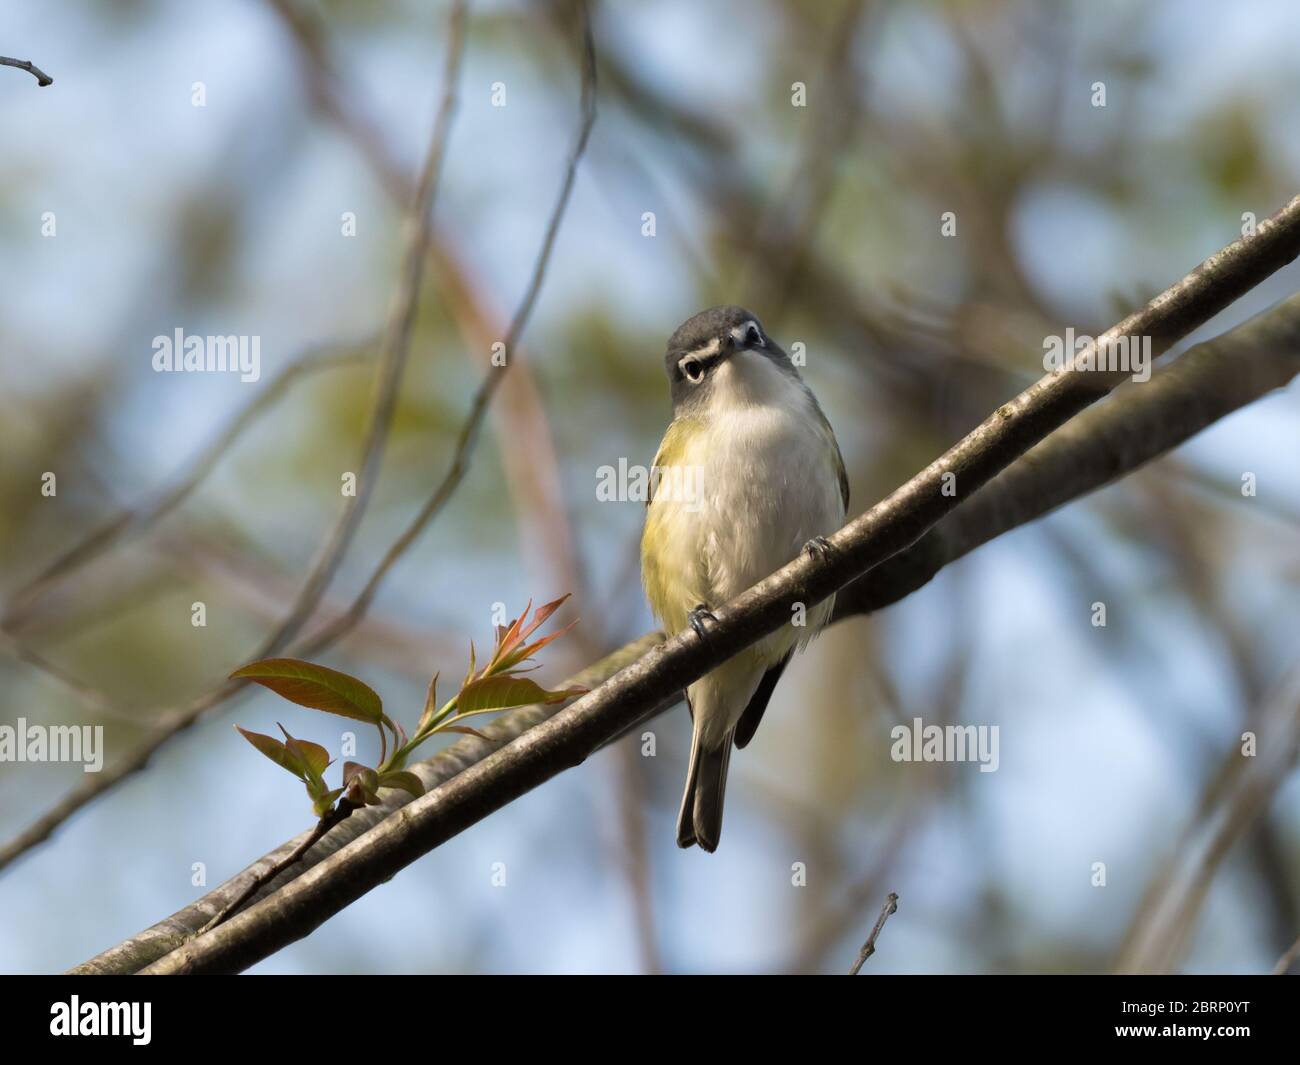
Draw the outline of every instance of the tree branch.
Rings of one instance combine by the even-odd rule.
[[[0,56],[0,65],[13,67],[24,70],[33,75],[37,80],[38,87],[45,87],[53,84],[52,78],[29,61]]]
[[[887,896],[876,922],[866,940],[848,974],[854,976],[858,975],[863,965],[875,952],[875,944],[889,916],[896,912],[898,907],[898,895],[891,891]]]
[[[882,608],[921,588],[940,568],[978,546],[1139,467],[1233,411],[1286,384],[1300,372],[1300,299],[1298,295],[1214,340],[1196,346],[1144,385],[1126,387],[1108,402],[1086,412],[1026,454],[917,543],[873,571],[869,581],[856,582],[837,596],[836,620]],[[186,908],[79,967],[77,972],[130,973],[165,955],[246,889],[248,883],[300,845],[305,833],[281,846]],[[468,737],[412,768],[431,791],[559,711],[559,706],[538,706],[505,713],[485,729],[491,743]],[[391,794],[386,805],[357,811],[316,846],[290,874],[268,885],[268,894],[347,845],[410,800],[401,792]],[[594,688],[660,643],[664,635],[652,632],[563,683]],[[680,700],[675,694],[661,706],[666,710]]]
[[[430,213],[455,107],[455,91],[464,49],[467,0],[458,0],[451,12],[442,96],[419,179],[410,201],[399,284],[391,305],[376,373],[376,390],[363,436],[357,494],[346,498],[344,508],[317,553],[306,578],[285,618],[246,658],[258,659],[277,654],[288,646],[311,617],[353,539],[377,479],[396,404],[397,394],[407,357],[430,234]],[[44,840],[69,817],[127,777],[144,768],[156,750],[216,706],[246,687],[247,681],[226,681],[195,698],[187,705],[160,715],[146,740],[104,772],[94,775],[60,800],[54,808],[0,850],[0,870]]]
[[[786,622],[795,604],[815,604],[923,537],[939,520],[1020,456],[1032,471],[1037,459],[1025,454],[1048,434],[1118,384],[1123,374],[1066,372],[1048,373],[897,491],[834,535],[830,559],[801,557],[719,609],[705,639],[681,633],[652,649],[598,688],[419,799],[226,923],[148,967],[148,972],[212,972],[240,970],[310,932],[329,917],[437,845],[567,768],[581,763],[594,750],[671,702],[685,685]],[[1098,339],[1110,343],[1122,336],[1150,336],[1153,351],[1160,353],[1300,253],[1300,200],[1298,196],[1251,237],[1233,243]],[[1226,344],[1225,357],[1241,356],[1243,336],[1285,343],[1284,368],[1294,375],[1300,334],[1296,299],[1202,349]],[[1114,457],[1103,481],[1122,471],[1121,459],[1135,451],[1122,433],[1115,436],[1122,453]],[[978,527],[966,546],[956,537],[951,550],[961,553],[982,540]],[[957,474],[959,491],[956,496],[942,492],[948,472]],[[1204,370],[1205,356],[1191,367],[1185,388]],[[1050,508],[1029,500],[1022,509],[1039,513]],[[1272,387],[1263,373],[1257,383]]]

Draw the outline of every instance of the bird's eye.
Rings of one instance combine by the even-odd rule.
[[[684,375],[691,381],[697,383],[702,379],[704,371],[701,363],[698,359],[692,358],[685,358],[679,365]]]
[[[746,328],[745,335],[745,346],[752,347],[760,346],[762,342],[762,335],[754,324],[750,323]]]

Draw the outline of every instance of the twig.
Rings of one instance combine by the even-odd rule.
[[[1144,464],[1229,413],[1300,375],[1300,299],[1298,295],[1218,338],[1196,346],[1146,384],[1125,389],[1109,402],[1086,412],[1025,455],[917,543],[872,572],[872,579],[852,585],[837,596],[837,618],[880,610],[923,586],[939,569],[993,539]],[[86,973],[132,973],[163,957],[243,889],[258,869],[276,862],[298,842],[291,840],[187,907],[74,969]],[[524,708],[504,714],[487,728],[491,743],[467,738],[413,767],[429,790],[438,788],[481,763],[508,742],[529,733],[558,713],[558,706]],[[372,830],[396,807],[408,805],[406,797],[395,793],[390,804],[359,811],[305,856],[297,873],[313,868]],[[662,643],[663,635],[646,635],[564,683],[594,688]],[[665,710],[680,700],[675,692],[656,709]],[[270,884],[273,892],[291,881]]]
[[[596,116],[596,71],[594,41],[585,3],[582,7],[584,57],[580,106],[581,114],[579,129],[567,160],[565,172],[525,293],[511,320],[504,342],[508,354],[506,366],[489,369],[475,392],[468,415],[459,432],[451,464],[443,478],[408,525],[388,549],[348,611],[317,633],[307,644],[313,652],[330,646],[363,616],[386,575],[442,508],[465,476],[473,446],[490,402],[511,364],[510,359],[530,317],[546,273],[554,243],[571,193],[578,165],[585,151]]]
[[[24,70],[33,75],[37,80],[38,87],[45,87],[53,84],[52,78],[29,61],[0,56],[0,65],[13,67]]]
[[[849,972],[851,976],[857,975],[866,961],[874,954],[876,949],[875,944],[889,916],[897,911],[898,895],[891,891],[887,896],[884,904],[874,926],[866,940]]]
[[[11,631],[21,626],[28,611],[55,584],[106,551],[128,534],[137,534],[152,526],[186,499],[198,487],[245,429],[278,400],[295,380],[321,371],[359,363],[369,356],[365,349],[375,344],[373,340],[302,355],[293,361],[251,399],[209,443],[150,500],[124,510],[67,549],[11,594],[0,622],[0,627]]]
[[[359,807],[343,796],[337,805],[320,818],[316,826],[291,852],[268,869],[261,871],[250,880],[246,889],[194,933],[195,937],[203,934],[220,925],[237,911],[265,885],[301,859],[311,847],[331,829],[345,820]]]
[[[1235,742],[1224,755],[1226,769],[1221,800],[1199,810],[1193,823],[1185,830],[1174,852],[1151,879],[1135,917],[1127,931],[1115,967],[1121,973],[1168,973],[1176,967],[1194,931],[1198,914],[1214,878],[1234,844],[1262,813],[1293,767],[1300,747],[1300,660],[1296,661],[1268,698],[1253,729],[1257,732],[1257,755],[1244,758]]]
[[[466,0],[459,0],[452,10],[444,72],[443,95],[406,225],[407,231],[399,289],[392,303],[377,370],[379,384],[364,436],[357,495],[348,498],[344,509],[317,556],[289,613],[247,658],[256,659],[274,655],[289,645],[316,608],[354,535],[374,485],[396,403],[397,390],[406,360],[430,232],[429,216],[454,111],[456,85],[465,43]],[[158,748],[246,685],[246,681],[226,682],[202,694],[182,708],[162,715],[146,740],[116,764],[82,784],[13,841],[0,849],[0,870],[47,837],[70,816],[127,777],[143,769]],[[349,620],[346,627],[332,626],[339,635],[365,612],[351,610],[343,616]]]

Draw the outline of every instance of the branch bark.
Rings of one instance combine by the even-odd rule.
[[[53,79],[47,74],[29,61],[0,56],[0,65],[13,67],[24,70],[33,75],[37,80],[38,87],[46,87],[53,84]]]
[[[1300,299],[1292,299],[1213,342],[1201,345],[1148,383],[1080,419],[1076,430],[1043,438],[1118,383],[1119,374],[1053,372],[1029,388],[896,492],[830,538],[835,550],[830,560],[799,558],[719,610],[705,640],[683,633],[656,645],[601,686],[400,810],[322,861],[306,855],[300,875],[221,926],[146,967],[148,972],[237,971],[292,942],[438,844],[570,766],[676,699],[684,685],[785,622],[794,603],[816,603],[887,559],[892,560],[846,591],[839,616],[879,607],[922,585],[943,565],[991,538],[1111,479],[1190,435],[1230,409],[1285,383],[1300,370]],[[1248,239],[1233,243],[1100,339],[1146,334],[1159,353],[1300,252],[1299,196]],[[127,971],[151,952],[132,940],[82,967],[82,971]],[[1014,466],[927,537],[927,530],[1013,461]],[[947,471],[958,473],[959,496],[945,496],[940,490]],[[192,930],[203,924],[183,910],[171,920]],[[497,724],[508,731],[515,715]]]

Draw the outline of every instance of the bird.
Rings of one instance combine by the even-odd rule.
[[[848,479],[837,439],[815,396],[788,355],[751,312],[740,306],[718,306],[694,314],[669,337],[665,357],[673,414],[653,463],[641,549],[642,580],[651,609],[667,632],[691,629],[704,640],[712,611],[806,551],[824,558],[834,552],[826,537],[843,526],[849,500]],[[796,648],[804,646],[832,616],[832,596],[709,672],[687,688],[686,701],[693,725],[686,785],[677,822],[677,845],[715,852],[720,839],[726,782],[732,747],[744,748],[754,736],[776,685]]]

